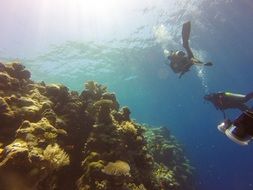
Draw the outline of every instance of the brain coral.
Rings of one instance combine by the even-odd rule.
[[[120,176],[130,176],[130,168],[129,164],[123,161],[119,160],[115,161],[117,162],[110,162],[106,165],[102,171],[103,172],[109,175]]]

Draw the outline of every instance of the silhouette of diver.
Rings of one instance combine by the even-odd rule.
[[[253,99],[253,92],[250,93],[246,95],[241,94],[237,94],[228,92],[220,92],[216,93],[212,93],[204,96],[204,99],[211,102],[216,108],[217,109],[222,111],[225,119],[225,115],[224,110],[232,108],[239,109],[242,111],[244,111],[248,110],[253,111],[253,109],[246,105],[246,104],[249,100]]]
[[[205,63],[195,58],[190,48],[189,44],[189,40],[191,28],[191,22],[189,21],[185,23],[184,22],[182,29],[182,34],[183,46],[185,49],[187,53],[187,55],[182,51],[177,51],[175,52],[171,51],[169,57],[168,55],[168,59],[170,59],[170,63],[169,65],[173,71],[173,72],[178,73],[180,73],[179,78],[181,78],[183,74],[189,71],[191,66],[194,65],[200,65],[211,66],[212,64],[211,62]]]

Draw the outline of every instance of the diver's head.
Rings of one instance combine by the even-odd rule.
[[[181,51],[176,51],[176,55],[182,57],[184,57],[186,55],[185,52]]]
[[[170,52],[170,53],[168,57],[169,60],[174,61],[178,61],[182,60],[185,56],[186,55],[185,52],[181,51],[175,51],[177,52],[171,51]]]
[[[214,97],[214,94],[207,94],[209,95],[205,95],[204,98],[204,99],[208,101],[212,101]]]
[[[236,143],[240,145],[248,145],[251,140],[252,140],[253,136],[253,112],[248,111],[244,111],[235,121],[231,122],[227,122],[226,120],[219,125],[218,124],[218,129],[222,132],[230,139]]]

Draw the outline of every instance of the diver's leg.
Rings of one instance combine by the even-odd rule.
[[[191,28],[191,22],[189,21],[185,23],[184,22],[182,29],[182,33],[183,47],[186,49],[189,60],[190,59],[194,57],[192,52],[189,46],[189,40]]]
[[[185,23],[184,22],[182,29],[182,33],[183,47],[185,48],[189,46],[189,43],[188,43],[190,35],[191,27],[191,22],[189,21]]]
[[[186,49],[188,58],[190,59],[194,58],[193,54],[189,46],[189,43],[188,46],[184,47]]]
[[[245,96],[245,102],[246,102],[253,98],[253,92],[250,93]]]

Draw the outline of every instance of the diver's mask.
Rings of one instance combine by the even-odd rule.
[[[251,140],[252,140],[253,136],[253,112],[247,111],[245,111],[235,120],[232,123],[230,120],[226,120],[221,123],[217,128],[222,132],[230,139],[236,143],[240,145],[248,145]]]

